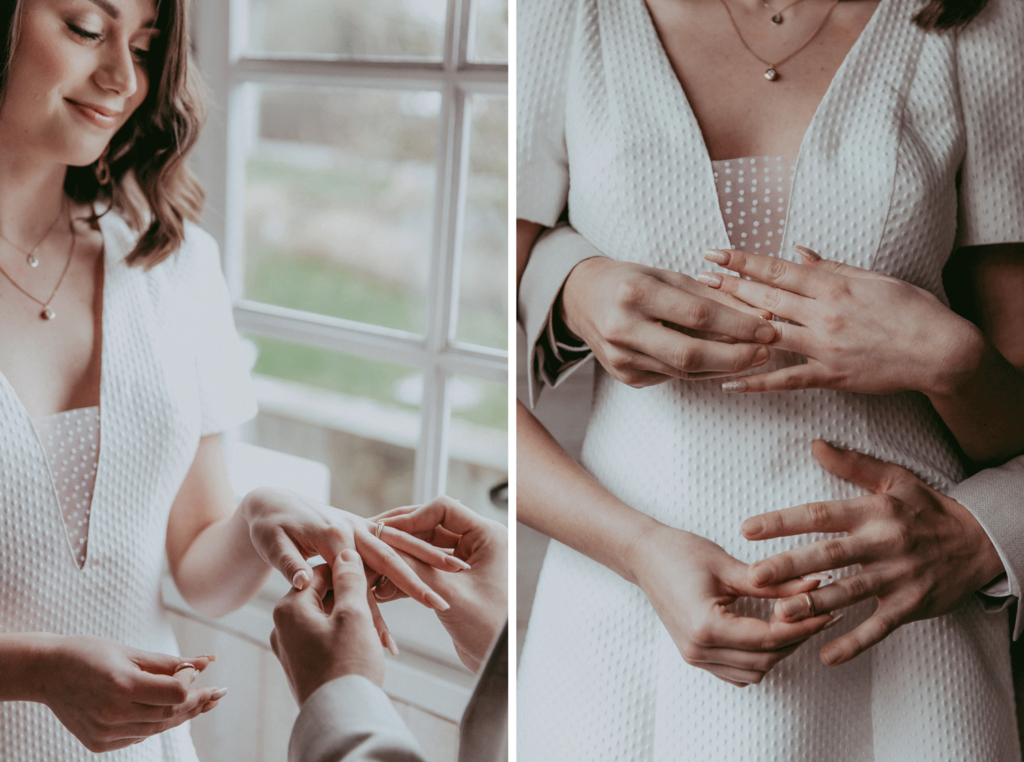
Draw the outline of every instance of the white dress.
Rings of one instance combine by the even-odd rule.
[[[196,454],[200,436],[222,431],[254,415],[255,399],[244,356],[232,319],[229,295],[220,270],[216,244],[205,232],[189,224],[180,252],[149,270],[124,264],[137,239],[121,218],[111,212],[99,220],[105,248],[98,462],[89,508],[87,553],[71,546],[64,512],[39,433],[5,377],[0,379],[0,631],[93,635],[152,652],[179,653],[159,596],[169,509]],[[0,702],[0,758],[20,762],[68,762],[96,759],[42,704],[22,702]],[[139,744],[102,755],[112,762],[197,762],[186,724]]]
[[[518,751],[520,760],[782,762],[1013,762],[1019,760],[1006,614],[985,614],[974,599],[948,616],[906,625],[868,653],[840,667],[824,667],[817,657],[821,645],[867,618],[871,602],[852,607],[838,627],[816,637],[773,670],[762,684],[740,690],[686,664],[639,588],[571,549],[552,542],[539,583],[518,679]],[[794,243],[809,246],[827,257],[896,276],[942,296],[941,269],[954,246],[1024,240],[1024,76],[1024,3],[994,0],[975,22],[957,33],[925,33],[911,23],[916,1],[883,0],[833,81],[804,138],[797,160],[781,250],[790,259]],[[518,217],[553,225],[568,199],[571,225],[607,255],[693,275],[706,268],[703,251],[730,245],[712,169],[699,129],[641,0],[520,3],[518,20]],[[620,499],[666,523],[708,537],[742,560],[762,558],[818,538],[805,536],[751,544],[740,537],[739,524],[750,515],[807,502],[855,497],[860,490],[829,475],[809,455],[811,439],[820,438],[908,467],[934,487],[947,491],[964,473],[941,423],[922,394],[870,396],[816,390],[766,395],[723,395],[719,382],[672,382],[636,391],[597,371],[592,411],[581,458],[584,466]],[[768,618],[769,604],[744,599],[736,610]]]

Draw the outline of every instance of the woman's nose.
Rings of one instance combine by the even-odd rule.
[[[95,81],[101,88],[116,93],[119,97],[127,98],[134,94],[138,87],[138,81],[136,73],[136,64],[128,43],[118,44],[111,41],[110,45],[105,47],[104,54],[99,66],[94,76]]]

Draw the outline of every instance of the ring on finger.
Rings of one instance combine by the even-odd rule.
[[[383,520],[376,522],[376,528],[375,535],[377,539],[380,539],[385,526],[385,524]]]
[[[803,595],[806,600],[810,618],[813,618],[817,615],[815,609],[814,603],[809,593],[804,592]]]
[[[175,674],[186,669],[191,669],[196,670],[195,664],[190,663],[186,662],[181,664],[174,670],[174,674]]]

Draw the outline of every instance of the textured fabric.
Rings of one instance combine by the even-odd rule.
[[[0,631],[93,635],[149,651],[177,654],[177,648],[159,594],[168,516],[173,501],[195,456],[201,432],[240,423],[255,412],[254,395],[232,320],[214,242],[206,233],[189,224],[181,251],[153,269],[126,266],[124,259],[137,239],[121,218],[109,213],[99,220],[105,246],[100,405],[101,437],[89,528],[88,554],[81,569],[69,552],[64,521],[36,429],[8,382],[0,375],[0,532],[5,550],[0,559]],[[0,747],[3,757],[22,762],[70,762],[95,759],[41,703],[7,702],[0,704]],[[194,762],[196,757],[186,725],[103,757],[111,762]]]
[[[59,503],[61,507],[69,546],[77,564],[81,568],[86,560],[90,509],[98,463],[98,451],[100,439],[100,416],[98,406],[64,411],[35,422],[47,460]]]
[[[985,615],[975,599],[950,615],[904,626],[866,654],[839,668],[826,668],[817,657],[821,645],[867,618],[871,603],[851,607],[839,626],[815,638],[773,670],[762,684],[741,691],[685,663],[640,590],[566,546],[552,542],[542,571],[519,675],[518,747],[521,760],[780,760],[1012,762],[1019,759],[1006,614]],[[971,244],[1024,240],[1022,140],[1002,140],[1007,124],[1024,124],[1024,99],[1006,100],[1024,65],[1024,3],[993,0],[975,23],[957,33],[927,34],[910,22],[918,4],[909,0],[883,0],[824,97],[800,147],[781,252],[794,260],[793,244],[807,245],[830,259],[890,274],[944,297],[940,271],[958,239]],[[642,0],[578,0],[564,3],[522,2],[518,18],[518,216],[551,226],[568,201],[571,225],[606,255],[691,274],[706,268],[703,250],[730,245],[706,147]],[[810,440],[820,438],[905,466],[946,494],[965,476],[951,440],[924,396],[910,393],[881,397],[812,390],[772,395],[725,395],[717,382],[671,382],[638,391],[615,381],[599,368],[581,463],[620,499],[663,522],[710,538],[746,562],[799,546],[820,535],[749,543],[738,533],[742,520],[755,513],[813,501],[856,497],[862,491],[826,473],[810,456]],[[736,611],[767,618],[771,604],[742,600]],[[781,367],[797,358],[777,352],[769,367]]]
[[[365,677],[349,675],[331,681],[318,688],[306,701],[293,728],[288,751],[288,762],[425,762],[425,758],[384,692]]]
[[[785,221],[795,163],[783,157],[746,157],[729,160],[713,161],[712,165],[721,212],[732,248],[761,254],[778,255],[785,229]]]

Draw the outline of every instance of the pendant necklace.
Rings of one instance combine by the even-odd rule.
[[[778,11],[775,11],[769,3],[765,0],[761,0],[764,7],[773,12],[773,16],[771,18],[772,23],[776,25],[780,25],[784,22],[783,13],[803,1],[804,0],[795,0]]]
[[[50,234],[60,219],[63,215],[66,208],[66,196],[62,199],[62,204],[57,216],[37,243],[27,251],[22,248],[0,233],[0,238],[17,250],[26,256],[26,261],[31,267],[36,268],[39,264],[39,259],[35,256],[35,252],[42,243]]]
[[[27,291],[20,285],[0,266],[0,272],[16,289],[43,308],[39,314],[40,318],[46,321],[51,321],[57,316],[50,306],[68,271],[76,247],[77,233],[69,215],[69,229],[72,238],[66,262],[56,285],[48,298],[45,302],[38,299]]]
[[[819,24],[808,38],[796,49],[784,57],[774,62],[770,62],[757,54],[749,45],[744,38],[738,26],[728,5],[725,0],[720,0],[741,43],[756,59],[768,67],[764,73],[764,78],[771,82],[777,81],[781,76],[777,68],[798,54],[814,40],[824,27],[839,0],[834,0]],[[797,4],[793,3],[787,8]]]

